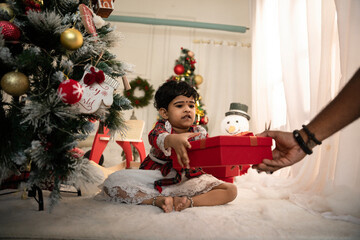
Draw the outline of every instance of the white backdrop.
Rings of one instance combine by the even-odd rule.
[[[199,87],[199,91],[203,99],[202,101],[209,117],[209,135],[214,136],[220,134],[220,123],[229,107],[231,102],[239,101],[248,105],[251,113],[251,30],[244,33],[238,33],[222,31],[178,27],[162,26],[115,22],[111,22],[116,28],[116,32],[119,36],[119,40],[112,50],[118,59],[135,65],[134,72],[128,75],[128,79],[131,80],[138,76],[147,80],[155,89],[174,73],[175,60],[179,58],[181,51],[181,46],[195,52],[196,68],[195,73],[203,76],[204,82]],[[219,0],[195,1],[186,0],[181,2],[156,0],[149,1],[145,0],[125,1],[120,0],[115,2],[116,7],[112,15],[119,15],[204,22],[234,25],[250,27],[250,0],[230,0],[225,3]],[[151,103],[148,107],[140,109],[135,109],[135,114],[138,119],[145,120],[146,125],[143,135],[147,153],[149,149],[147,136],[158,116],[156,110]],[[126,111],[125,118],[129,119],[132,111]],[[112,151],[118,149],[116,145],[110,143]],[[183,6],[192,6],[187,11]],[[118,90],[123,91],[122,85]]]
[[[196,53],[199,60],[198,67],[199,71],[206,81],[199,87],[200,93],[204,98],[205,106],[209,115],[210,120],[208,124],[209,132],[209,136],[216,136],[221,134],[220,124],[229,108],[231,102],[240,102],[249,106],[251,105],[251,78],[249,68],[249,61],[251,58],[251,48],[239,46],[230,46],[224,41],[223,45],[215,44],[196,44],[193,48]]]
[[[360,42],[360,29],[357,25],[360,21],[360,2],[355,0],[339,1],[328,0],[310,1],[292,1],[280,0],[276,1],[258,0],[254,6],[255,16],[253,31],[253,64],[252,68],[253,86],[253,109],[258,115],[254,126],[262,126],[264,122],[272,120],[274,128],[288,130],[300,129],[302,125],[310,120],[331,100],[357,69],[360,65],[360,51],[356,43]],[[317,147],[312,155],[307,157],[302,161],[275,174],[285,176],[282,180],[270,178],[267,184],[282,197],[286,196],[303,207],[328,217],[351,220],[360,222],[360,192],[358,187],[360,183],[360,151],[357,145],[360,140],[359,119],[346,129],[323,141],[322,145]],[[270,100],[270,104],[263,104],[263,98]]]

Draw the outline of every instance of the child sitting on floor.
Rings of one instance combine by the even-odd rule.
[[[205,129],[198,125],[194,125],[195,115],[195,104],[199,96],[195,89],[183,81],[168,81],[159,87],[155,95],[155,105],[162,119],[158,121],[153,129],[149,132],[149,141],[151,148],[149,155],[146,157],[138,170],[132,169],[118,171],[110,175],[104,182],[104,192],[116,201],[135,204],[145,204],[157,206],[165,212],[180,211],[189,207],[200,206],[210,206],[226,204],[234,200],[237,195],[237,189],[235,185],[230,183],[226,183],[217,179],[211,175],[205,173],[200,169],[190,169],[187,149],[191,147],[189,141],[201,139],[207,137],[207,133]],[[171,148],[176,152],[179,163],[183,168],[181,171],[177,171],[172,167]]]

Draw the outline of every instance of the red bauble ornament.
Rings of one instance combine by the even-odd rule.
[[[2,34],[4,39],[8,41],[16,41],[20,38],[21,34],[21,32],[19,28],[14,24],[10,22],[6,21],[0,21],[0,30],[2,27],[1,34]]]
[[[82,87],[79,82],[76,81],[72,79],[67,79],[60,84],[57,92],[61,99],[64,103],[73,104],[79,102],[82,97],[83,93],[83,91]]]
[[[180,75],[184,73],[185,69],[183,65],[181,64],[177,64],[174,68],[174,72],[178,75]]]
[[[207,125],[208,123],[208,117],[206,116],[202,117],[200,120],[200,124],[203,125]]]

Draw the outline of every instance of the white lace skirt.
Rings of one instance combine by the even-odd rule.
[[[102,194],[107,193],[111,200],[115,201],[124,202],[130,204],[139,204],[144,200],[159,196],[160,194],[154,187],[154,181],[164,178],[159,170],[125,169],[127,170],[121,170],[113,173],[104,181]],[[201,176],[189,179],[182,175],[182,181],[177,184],[166,186],[162,186],[163,190],[161,194],[163,196],[190,196],[190,197],[204,193],[209,191],[216,186],[225,183],[209,174],[203,174]],[[173,169],[165,178],[172,178],[177,174]]]

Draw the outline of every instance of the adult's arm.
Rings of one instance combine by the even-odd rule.
[[[360,67],[353,76],[335,98],[306,126],[310,132],[314,134],[315,138],[321,141],[327,138],[351,123],[360,117]],[[273,152],[273,160],[265,159],[264,158],[263,163],[252,166],[261,171],[268,171],[272,172],[284,167],[289,166],[303,159],[306,155],[294,138],[292,132],[272,131],[265,131],[257,136],[271,137],[275,140],[276,146]],[[309,149],[315,148],[316,143],[309,138],[303,128],[299,132],[304,141]]]

